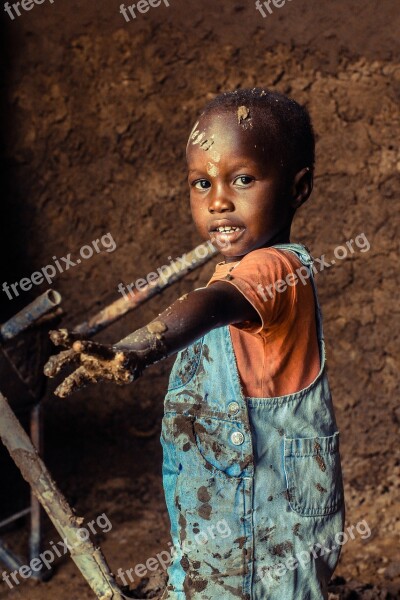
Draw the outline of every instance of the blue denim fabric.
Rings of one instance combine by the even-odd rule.
[[[175,552],[168,570],[169,579],[162,600],[215,600],[321,600],[327,598],[327,585],[339,558],[340,547],[334,540],[335,534],[343,530],[344,511],[343,490],[339,451],[339,439],[326,372],[322,320],[312,272],[312,259],[304,246],[297,244],[273,246],[294,252],[309,271],[315,294],[317,327],[322,367],[317,377],[307,388],[289,395],[272,398],[251,398],[243,396],[228,326],[215,329],[178,354],[171,373],[162,426],[161,442],[163,447],[163,481]]]

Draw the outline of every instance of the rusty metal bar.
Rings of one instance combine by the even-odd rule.
[[[0,341],[6,341],[15,337],[20,333],[35,323],[50,312],[54,311],[60,304],[62,299],[59,293],[51,289],[49,289],[22,310],[0,326]]]
[[[138,307],[154,296],[158,294],[175,282],[181,279],[188,273],[205,264],[219,252],[209,243],[206,244],[201,244],[182,256],[179,260],[172,261],[169,265],[170,273],[162,277],[159,277],[136,292],[120,298],[110,304],[89,319],[72,328],[72,332],[80,335],[83,337],[90,337],[103,330],[129,312]]]
[[[13,554],[0,540],[0,560],[10,571],[14,571],[19,569],[23,564],[19,557]]]
[[[31,524],[29,540],[29,552],[30,560],[39,556],[41,552],[42,538],[42,520],[43,515],[40,503],[31,489],[30,493],[31,497],[31,511],[30,520]],[[42,423],[41,416],[41,406],[39,402],[33,408],[31,412],[30,426],[31,440],[38,453],[41,454],[43,449]],[[43,579],[41,572],[37,572],[38,579]]]
[[[0,343],[9,341],[30,327],[37,324],[42,323],[47,319],[53,319],[60,311],[61,295],[56,291],[49,289],[38,297],[31,303],[11,318],[5,323],[0,326]],[[1,527],[16,520],[21,516],[31,513],[30,553],[32,558],[40,555],[41,521],[40,505],[35,497],[31,493],[31,508],[22,510],[11,516],[1,523]],[[31,431],[37,446],[40,444],[40,411],[39,404],[31,411]],[[17,561],[20,567],[22,562],[7,547],[2,546],[0,554],[0,558],[7,566],[12,565]],[[38,578],[42,579],[40,573]]]
[[[0,530],[4,527],[23,517],[28,515],[31,511],[31,507],[22,510],[12,515],[4,520],[0,522]]]
[[[71,557],[83,576],[94,592],[99,600],[121,600],[125,598],[117,584],[100,549],[95,547],[90,539],[84,540],[78,533],[83,520],[75,516],[65,498],[58,489],[28,436],[16,418],[5,397],[0,392],[0,437],[25,480],[27,481],[60,535],[68,544],[71,548]]]

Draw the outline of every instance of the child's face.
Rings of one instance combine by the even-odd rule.
[[[240,124],[236,113],[218,113],[214,112],[202,117],[191,133],[187,147],[188,175],[192,215],[196,226],[204,239],[216,240],[228,263],[238,259],[252,250],[275,243],[288,241],[291,218],[291,211],[288,196],[290,185],[273,159],[272,151],[267,148],[256,128]],[[234,228],[228,232],[218,228],[225,226]]]

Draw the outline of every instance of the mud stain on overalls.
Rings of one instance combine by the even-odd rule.
[[[293,544],[290,540],[286,540],[286,541],[280,543],[273,546],[271,550],[271,554],[274,556],[278,556],[282,558],[288,553],[293,550]]]
[[[316,452],[315,459],[321,471],[325,472],[326,468],[326,466],[324,461],[320,454],[321,448],[321,447],[317,440],[316,440],[314,444],[314,449]]]
[[[323,487],[320,483],[316,483],[315,486],[318,491],[322,493],[328,492],[327,491],[327,489]]]
[[[210,500],[211,496],[207,488],[208,487],[202,486],[198,489],[197,494],[197,496],[200,502],[207,502]]]
[[[260,542],[264,542],[269,541],[273,534],[276,529],[275,525],[271,527],[267,527],[259,532],[259,538]]]
[[[212,508],[210,504],[203,504],[199,507],[198,512],[199,516],[205,520],[210,520],[211,515],[212,511]]]
[[[186,540],[187,536],[186,530],[187,524],[187,522],[184,516],[181,511],[180,513],[179,511],[179,518],[180,536],[182,543]],[[180,511],[180,506],[178,503],[178,510]]]
[[[289,502],[291,502],[296,488],[292,487],[281,492],[281,495]]]
[[[300,538],[298,539],[302,539],[302,537],[299,532],[301,525],[300,523],[295,523],[292,529],[294,535],[298,537]]]
[[[178,371],[178,375],[183,381],[193,368],[193,363],[190,359],[193,354],[193,359],[196,359],[201,349],[201,345],[198,343],[194,344],[192,352],[191,353],[189,347],[182,351],[182,361],[180,367]]]

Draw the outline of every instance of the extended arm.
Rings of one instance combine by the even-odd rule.
[[[112,346],[108,346],[89,341],[76,341],[71,344],[74,351],[73,355],[67,351],[64,360],[63,353],[51,358],[45,367],[45,374],[53,378],[65,364],[82,364],[56,389],[56,395],[66,396],[75,390],[88,384],[100,381],[110,381],[120,384],[129,383],[138,377],[146,367],[186,347],[214,328],[244,321],[260,322],[260,318],[256,310],[234,286],[227,282],[215,282],[211,286],[195,290],[181,297],[146,326],[136,331]]]

